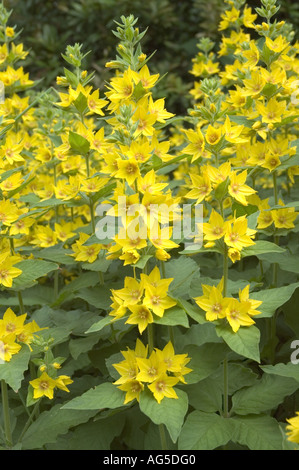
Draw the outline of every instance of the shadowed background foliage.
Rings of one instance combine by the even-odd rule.
[[[221,13],[225,7],[223,0],[99,0],[58,0],[5,0],[4,5],[13,11],[11,22],[23,30],[22,38],[26,48],[30,48],[31,52],[26,61],[27,68],[34,79],[43,78],[41,85],[43,87],[51,84],[62,71],[63,61],[61,55],[65,50],[67,44],[83,43],[85,51],[91,51],[86,60],[86,68],[96,70],[95,85],[103,89],[105,81],[111,76],[111,72],[105,68],[105,62],[114,58],[117,39],[110,31],[115,28],[114,20],[118,21],[121,15],[132,14],[139,19],[138,25],[141,31],[148,27],[148,31],[142,43],[144,52],[148,54],[157,51],[151,60],[151,71],[162,75],[167,73],[166,77],[159,83],[157,97],[167,97],[167,109],[177,114],[183,113],[190,103],[188,92],[193,82],[193,77],[189,72],[191,68],[191,60],[198,51],[196,45],[200,37],[208,36],[216,42],[221,38],[221,34],[217,29]],[[280,16],[293,24],[296,31],[299,23],[299,4],[290,0],[280,1],[281,7]],[[249,2],[251,7],[257,6],[261,3],[257,0]]]

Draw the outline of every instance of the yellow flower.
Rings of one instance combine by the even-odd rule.
[[[21,259],[17,256],[10,256],[9,252],[7,252],[0,255],[0,286],[1,284],[5,287],[12,287],[13,281],[13,279],[21,275],[22,271],[18,268],[14,267],[14,264],[18,263]]]
[[[191,199],[197,199],[196,204],[200,203],[211,193],[212,189],[211,183],[208,174],[200,175],[192,175],[191,173],[190,177],[192,182],[191,187],[192,188],[185,196],[186,198]]]
[[[140,393],[144,390],[144,385],[140,382],[136,380],[131,380],[117,387],[121,390],[126,392],[124,403],[125,404],[129,403],[130,402],[135,399],[139,402],[140,397]]]
[[[287,435],[288,440],[291,442],[298,443],[299,445],[299,412],[296,412],[296,416],[292,418],[286,419],[286,420],[288,424],[286,427]]]
[[[262,313],[256,309],[262,304],[262,301],[259,301],[249,298],[249,285],[247,285],[243,290],[239,289],[239,299],[241,303],[244,302],[249,302],[250,304],[250,306],[247,313],[248,313],[249,316],[254,316],[259,314]]]
[[[153,351],[148,359],[138,357],[136,358],[137,364],[139,368],[139,372],[136,377],[136,380],[143,382],[151,383],[155,381],[160,375],[166,372],[166,365],[164,361],[160,361],[156,351]]]
[[[175,377],[170,377],[165,372],[156,378],[148,387],[152,392],[154,396],[158,403],[160,403],[164,397],[172,398],[175,399],[179,399],[173,387],[179,382],[179,378]]]
[[[205,240],[213,241],[221,238],[225,235],[226,228],[229,222],[225,222],[222,216],[213,209],[212,208],[211,216],[210,214],[209,222],[203,224],[203,231]]]
[[[140,82],[141,82],[144,89],[149,89],[153,87],[157,81],[159,77],[159,74],[150,75],[150,73],[147,65],[144,65],[139,72],[132,72],[133,79],[136,85]]]
[[[247,198],[251,195],[256,193],[256,191],[245,184],[247,176],[247,171],[245,170],[237,175],[237,171],[232,171],[230,177],[230,184],[228,188],[228,191],[231,196],[243,205],[246,206],[248,205]]]
[[[140,282],[137,280],[131,277],[126,276],[124,283],[124,288],[120,289],[116,291],[118,297],[123,301],[123,305],[126,306],[130,306],[138,304],[141,299],[142,296],[144,291],[144,286],[142,281]]]
[[[279,52],[285,51],[286,53],[286,49],[289,45],[289,43],[283,36],[279,36],[274,40],[273,41],[270,37],[266,37],[266,44],[268,48],[272,51],[276,53],[281,53]]]
[[[289,207],[291,208],[284,208],[270,211],[276,228],[281,229],[285,228],[286,229],[291,229],[295,227],[294,222],[299,214],[296,212],[294,207]]]
[[[128,182],[129,185],[131,186],[137,178],[140,178],[140,173],[139,166],[135,158],[131,158],[127,160],[117,159],[118,170],[115,175],[116,178],[121,178]]]
[[[142,334],[143,332],[147,327],[149,323],[153,323],[154,320],[152,314],[148,308],[144,305],[138,305],[140,304],[136,305],[129,305],[128,307],[129,309],[132,313],[129,317],[126,322],[128,324],[137,325],[138,327],[139,333]]]
[[[105,114],[102,110],[103,106],[104,107],[108,104],[108,100],[100,99],[99,96],[99,91],[97,88],[92,94],[88,96],[87,100],[87,104],[90,111],[88,114],[94,114],[92,113],[98,114],[102,116]]]
[[[155,287],[151,285],[147,284],[145,287],[145,295],[143,303],[150,309],[159,317],[163,317],[165,310],[175,306],[177,302],[173,299],[168,296],[165,290],[163,285],[161,286]]]
[[[207,130],[205,136],[207,143],[213,146],[214,145],[218,144],[218,143],[220,140],[222,135],[221,128],[216,128],[211,125],[209,125]]]
[[[231,298],[229,300],[226,312],[226,317],[233,330],[235,333],[239,330],[240,326],[245,326],[249,327],[255,323],[253,319],[248,315],[248,312],[251,307],[251,302],[245,302],[241,301],[240,303],[237,299]]]
[[[33,388],[34,389],[33,396],[34,399],[38,399],[44,396],[48,397],[49,399],[53,399],[54,393],[54,389],[57,385],[56,381],[52,378],[45,372],[43,372],[40,377],[29,382]]]
[[[281,122],[281,121],[284,116],[286,109],[286,101],[279,101],[278,102],[276,98],[271,98],[266,105],[262,104],[261,102],[257,102],[256,105],[257,110],[262,117],[262,122],[267,123],[276,123]]]
[[[248,229],[246,216],[242,216],[234,220],[228,227],[225,234],[224,240],[227,246],[235,249],[241,251],[245,247],[254,245],[256,243],[252,239],[257,231],[250,229]]]
[[[220,318],[224,318],[225,316],[226,309],[228,305],[228,299],[223,297],[221,292],[221,288],[214,286],[210,288],[209,292],[200,297],[195,298],[196,303],[200,308],[206,312],[206,319],[209,321],[214,321]]]
[[[12,356],[16,354],[20,351],[21,347],[21,345],[20,345],[15,342],[17,336],[13,333],[2,336],[0,334],[0,360],[3,361],[8,362],[11,360]]]
[[[16,316],[12,309],[8,308],[5,312],[3,317],[4,318],[0,320],[0,336],[3,336],[9,334],[13,334],[17,335],[21,334],[24,328],[24,324],[27,314]]]
[[[196,130],[198,131],[190,130],[185,130],[186,135],[190,143],[184,148],[184,153],[189,154],[187,155],[192,155],[192,163],[202,156],[204,151],[205,143],[204,137],[200,129]]]

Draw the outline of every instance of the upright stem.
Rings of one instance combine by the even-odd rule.
[[[18,294],[18,298],[19,304],[20,312],[23,316],[25,314],[25,310],[22,296],[21,291],[18,291],[17,296]],[[10,250],[12,257],[15,253],[14,242],[13,238],[11,238],[9,239],[10,245]]]
[[[3,411],[4,423],[5,436],[6,440],[8,446],[12,447],[13,444],[12,439],[11,426],[9,408],[8,394],[7,385],[6,383],[2,378],[1,383],[2,407]]]
[[[20,291],[18,291],[18,298],[20,310],[21,314],[23,315],[25,314],[25,310],[23,300],[22,295]]]
[[[230,417],[229,416],[228,403],[228,362],[227,357],[225,357],[223,363],[223,416],[226,418]],[[226,245],[225,244],[225,248],[223,260],[223,280],[224,278],[223,287],[223,297],[226,297],[227,293],[228,271],[228,249]]]
[[[153,336],[153,324],[151,323],[147,325],[148,338],[148,342],[149,352],[149,356],[153,351],[154,347]]]
[[[269,326],[270,334],[270,360],[273,365],[275,358],[276,335],[276,313],[274,313],[274,314],[270,319],[270,328]],[[275,205],[277,206],[279,202],[278,200],[278,196],[277,175],[275,170],[273,173],[273,179],[274,195]],[[273,287],[277,287],[278,285],[278,263],[274,263],[273,268]],[[278,245],[279,247],[279,238],[278,236],[274,236],[274,243]]]
[[[165,429],[163,424],[160,424],[159,427],[160,438],[162,450],[167,450],[167,442],[166,438]]]

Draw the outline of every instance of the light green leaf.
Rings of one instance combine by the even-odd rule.
[[[190,384],[196,383],[204,379],[209,376],[218,369],[219,366],[229,351],[229,348],[225,344],[221,343],[206,343],[199,347],[194,345],[186,346],[183,350],[184,353],[188,353],[188,355],[191,359],[187,366],[189,368],[193,370],[185,377],[187,383]]]
[[[94,388],[89,390],[82,395],[73,399],[62,407],[62,409],[75,410],[100,410],[105,408],[112,409],[118,408],[125,405],[124,404],[125,393],[118,389],[117,386],[110,383],[104,383]]]
[[[53,271],[58,269],[58,265],[54,263],[47,261],[35,259],[27,259],[16,264],[15,267],[22,270],[22,274],[13,280],[13,289],[21,290],[30,287],[35,284],[38,279],[48,274]]]
[[[249,327],[240,327],[238,331],[235,334],[229,325],[216,325],[216,332],[218,336],[222,338],[233,351],[240,355],[258,362],[260,362],[259,341],[260,343],[260,332],[258,328],[253,325]]]
[[[222,408],[222,393],[219,381],[211,379],[212,378],[208,377],[198,383],[186,386],[185,389],[188,395],[189,399],[189,404],[197,410],[207,412],[219,412]]]
[[[273,365],[260,366],[260,367],[265,373],[269,374],[278,375],[278,376],[291,378],[299,382],[299,370],[298,365],[296,365],[292,363],[285,364],[281,363],[277,363],[279,364]]]
[[[165,270],[167,278],[174,278],[170,285],[169,290],[170,295],[177,297],[184,297],[188,293],[193,276],[199,272],[199,267],[195,261],[187,257],[182,256],[178,259],[174,259],[165,264]]]
[[[184,425],[178,441],[178,450],[212,450],[224,445],[232,439],[234,427],[232,422],[229,418],[224,418],[217,414],[213,413],[207,413],[197,410],[189,414]]]
[[[45,411],[36,419],[23,436],[22,443],[22,449],[39,449],[46,444],[56,442],[57,436],[65,434],[72,427],[87,421],[96,414],[97,410],[90,411],[72,410],[66,410],[59,404],[52,407],[49,411]]]
[[[111,325],[112,316],[107,316],[103,318],[102,318],[97,322],[92,325],[86,332],[86,334],[96,332],[102,331],[101,330],[108,325]]]
[[[248,387],[256,383],[258,375],[253,372],[250,368],[246,367],[241,364],[229,362],[228,365],[228,389],[229,395],[233,395],[236,391],[241,389],[245,387]],[[221,366],[217,372],[210,377],[216,380],[220,384],[220,388],[223,389],[223,367]]]
[[[188,318],[184,310],[176,306],[175,306],[164,311],[163,317],[154,316],[156,317],[155,318],[154,323],[162,325],[174,326],[179,325],[183,326],[188,329],[189,325]]]
[[[267,254],[260,255],[260,259],[264,261],[266,261],[270,263],[277,263],[282,270],[298,274],[299,272],[299,257],[298,255],[294,255],[288,252],[284,252],[286,253],[276,253],[275,255]]]
[[[78,297],[84,300],[94,307],[104,310],[108,310],[112,302],[110,296],[111,298],[111,292],[109,288],[103,286],[99,286],[95,288],[86,288],[81,290],[77,293],[77,297]]]
[[[247,247],[245,247],[242,251],[242,258],[250,256],[255,256],[259,257],[259,255],[267,253],[282,253],[287,251],[274,243],[262,240],[257,240],[254,245]]]
[[[21,385],[22,379],[23,381],[25,371],[28,369],[28,365],[30,357],[30,351],[28,345],[23,345],[21,349],[17,354],[13,355],[9,362],[0,363],[0,380],[4,380],[16,393],[18,391]]]
[[[299,283],[294,283],[287,286],[277,288],[262,290],[256,293],[252,293],[251,296],[254,300],[259,300],[263,302],[258,309],[262,313],[256,318],[261,318],[272,317],[277,309],[289,300],[293,294],[295,290],[299,287]]]
[[[176,390],[179,399],[175,399],[164,397],[160,404],[155,399],[149,390],[144,390],[140,396],[140,410],[150,418],[156,425],[164,424],[168,431],[173,442],[176,442],[182,428],[185,416],[188,409],[188,398],[186,393],[181,390]]]
[[[255,384],[248,388],[237,392],[233,395],[232,402],[233,403],[232,410],[234,412],[241,415],[252,414],[258,414],[261,412],[271,410],[277,407],[283,401],[285,397],[290,395],[298,389],[298,383],[293,379],[274,375],[264,374],[260,380]]]
[[[282,443],[283,441],[277,420],[270,416],[260,416],[250,415],[248,416],[236,416],[232,418],[235,429],[233,441],[246,446],[251,450],[282,450]]]
[[[69,131],[69,143],[72,149],[79,153],[83,155],[87,154],[90,148],[90,144],[89,141],[79,134],[76,133],[72,131]]]

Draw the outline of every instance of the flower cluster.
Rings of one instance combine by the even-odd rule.
[[[125,400],[125,404],[135,399],[139,400],[145,383],[159,404],[164,397],[179,399],[173,387],[179,382],[186,383],[184,376],[192,370],[186,366],[190,360],[186,354],[182,354],[176,355],[171,341],[161,350],[157,348],[148,356],[148,346],[144,346],[142,342],[137,339],[135,350],[127,349],[127,351],[120,351],[125,359],[119,363],[112,365],[121,376],[114,384],[118,385],[119,389],[126,392]]]
[[[222,279],[218,286],[214,286],[202,285],[203,293],[205,295],[195,298],[197,305],[204,310],[208,321],[213,321],[221,319],[226,319],[234,332],[237,332],[241,326],[249,327],[255,323],[252,317],[261,313],[261,312],[256,309],[263,303],[259,301],[249,298],[249,284],[243,290],[239,289],[239,299],[232,297],[223,296],[224,280]]]
[[[130,313],[126,323],[138,326],[140,334],[147,328],[148,324],[153,323],[155,316],[162,318],[166,310],[174,306],[178,303],[168,295],[168,287],[174,278],[161,279],[160,271],[157,265],[149,275],[141,272],[140,281],[131,277],[126,277],[124,283],[124,288],[117,290],[113,289],[111,298],[113,301],[112,305],[113,309],[110,314],[116,320],[123,317],[129,309]]]
[[[16,316],[12,309],[8,308],[0,321],[0,360],[7,362],[11,361],[12,356],[16,354],[21,350],[22,344],[27,344],[31,348],[30,344],[34,341],[34,333],[35,333],[41,330],[34,320],[26,323],[25,322],[27,314]]]

